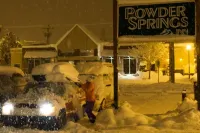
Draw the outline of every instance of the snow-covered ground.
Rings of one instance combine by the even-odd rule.
[[[35,129],[16,129],[12,127],[1,127],[0,130],[1,133],[44,133],[48,132],[57,133],[88,133],[86,132],[95,133],[147,133],[145,132],[154,133],[198,133],[200,129],[200,112],[196,110],[196,101],[193,100],[193,85],[192,80],[188,80],[188,76],[183,76],[176,73],[176,83],[174,84],[168,82],[169,78],[168,76],[160,76],[160,83],[157,82],[157,73],[152,73],[151,80],[147,79],[147,74],[143,74],[136,77],[131,75],[127,76],[120,76],[119,81],[119,86],[120,90],[119,95],[120,105],[118,110],[110,108],[103,111],[97,114],[97,120],[95,124],[91,124],[86,117],[78,122],[79,123],[69,122],[61,131],[42,131]],[[182,101],[181,94],[183,89],[186,89],[188,97],[183,103]],[[193,76],[192,79],[196,79]]]

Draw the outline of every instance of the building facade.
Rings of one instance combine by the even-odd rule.
[[[105,42],[99,39],[87,29],[83,26],[76,24],[68,31],[54,44],[33,43],[28,45],[25,45],[21,48],[15,48],[11,49],[11,65],[22,68],[26,73],[30,73],[33,67],[44,63],[69,61],[73,63],[84,61],[104,61],[108,62],[113,63],[113,45],[112,41],[110,42]],[[138,61],[138,59],[129,53],[130,49],[136,45],[138,45],[138,43],[134,41],[134,42],[130,39],[126,40],[120,39],[123,41],[119,41],[118,56],[118,69],[121,74],[135,74],[139,69],[140,71],[140,66],[145,66],[146,64]],[[189,73],[189,66],[190,68],[190,73],[195,73],[196,68],[195,67],[195,60],[194,45],[189,51],[185,49],[188,43],[175,43],[175,71],[180,73],[185,74]],[[169,60],[167,60],[162,62],[162,68],[166,70],[169,65]],[[155,63],[152,62],[152,70],[156,70]]]

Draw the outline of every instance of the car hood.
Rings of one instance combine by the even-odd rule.
[[[59,108],[61,108],[65,106],[65,100],[61,97],[57,95],[54,94],[54,93],[47,91],[38,93],[38,92],[29,91],[29,92],[24,94],[20,94],[15,98],[10,99],[9,101],[15,104],[25,103],[30,104],[40,104],[42,102],[49,102],[53,104],[55,106]]]

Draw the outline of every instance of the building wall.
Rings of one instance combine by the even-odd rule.
[[[42,50],[51,51],[56,51],[55,48],[51,47],[41,48],[34,47],[36,48],[32,47],[34,48],[23,48],[22,60],[23,68],[22,70],[26,73],[31,73],[33,67],[37,66],[38,65],[51,62],[55,62],[57,61],[56,58],[24,58],[25,53],[29,51],[44,51]]]
[[[22,48],[13,48],[9,51],[11,51],[11,66],[15,66],[20,68],[23,69],[22,56]]]
[[[98,48],[97,44],[96,44],[79,28],[78,27],[74,28],[71,32],[58,46],[58,50],[60,50],[62,52],[67,52],[69,50],[79,49],[82,50],[91,50],[96,49]]]

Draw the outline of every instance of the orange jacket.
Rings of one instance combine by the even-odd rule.
[[[95,91],[95,86],[93,82],[87,82],[84,84],[82,84],[82,88],[85,92],[86,97],[86,101],[95,101],[96,99],[95,98],[95,94],[94,89]]]

